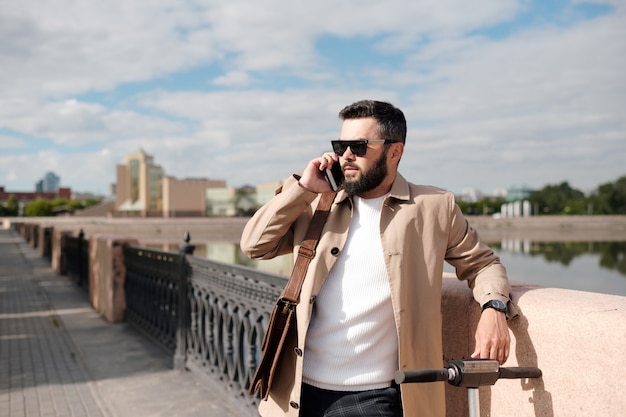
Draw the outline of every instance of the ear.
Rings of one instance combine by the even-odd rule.
[[[404,144],[399,142],[400,143],[394,143],[391,145],[391,149],[390,156],[391,154],[391,159],[397,163],[399,163],[404,151]]]

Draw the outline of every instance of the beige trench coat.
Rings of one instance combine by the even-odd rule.
[[[434,187],[413,185],[398,174],[381,213],[380,232],[390,287],[399,349],[398,358],[400,369],[443,368],[441,298],[442,276],[444,259],[455,267],[458,278],[467,281],[477,302],[481,305],[491,299],[499,299],[508,303],[511,291],[504,267],[490,249],[479,241],[477,234],[470,226],[455,203],[453,194]],[[314,301],[345,243],[352,217],[352,204],[348,195],[341,190],[336,198],[322,233],[315,256],[308,269],[297,308],[297,334],[292,335],[281,358],[281,365],[267,401],[261,401],[259,411],[263,417],[298,416],[302,378],[303,355],[306,354],[305,343]],[[287,180],[274,198],[257,212],[246,225],[241,240],[241,248],[250,258],[267,259],[292,252],[296,255],[317,202],[317,195],[301,187],[295,175]],[[404,417],[445,417],[444,383],[405,384],[401,386]]]

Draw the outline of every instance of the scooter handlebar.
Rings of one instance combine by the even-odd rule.
[[[450,380],[449,379],[449,374],[447,369],[425,369],[423,370],[416,370],[404,371],[400,370],[395,373],[395,381],[397,384],[408,383],[427,382],[446,381]]]
[[[499,379],[513,379],[534,378],[538,378],[542,376],[542,372],[539,368],[533,367],[506,367],[502,368],[499,368]]]
[[[400,370],[395,373],[395,381],[397,384],[408,383],[420,383],[429,382],[446,381],[452,385],[467,387],[478,387],[484,385],[493,385],[499,379],[513,379],[538,378],[542,376],[542,372],[539,368],[531,367],[506,367],[500,368],[497,361],[485,359],[467,359],[463,360],[453,360],[449,361],[446,368],[438,369],[409,370],[405,371]]]

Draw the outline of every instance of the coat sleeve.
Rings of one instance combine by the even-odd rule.
[[[245,226],[240,241],[240,246],[244,254],[253,259],[269,259],[292,252],[293,247],[294,225],[299,218],[306,217],[311,218],[311,205],[318,195],[301,187],[296,176],[292,176],[286,180],[283,186],[271,200],[257,211]]]
[[[497,299],[509,304],[509,318],[515,317],[517,312],[510,299],[512,292],[505,267],[501,263],[499,257],[494,254],[493,250],[483,243],[480,239],[477,231],[471,226],[454,201],[450,201],[450,227],[449,242],[446,254],[446,261],[455,267],[457,278],[468,281],[468,286],[472,289],[474,299],[481,305],[492,299]]]

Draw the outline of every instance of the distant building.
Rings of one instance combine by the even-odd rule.
[[[205,216],[207,211],[206,204],[205,191],[213,189],[223,189],[226,185],[226,181],[222,180],[198,179],[193,178],[180,180],[173,177],[163,177],[162,182],[163,217],[190,217]]]
[[[511,202],[528,199],[530,195],[534,190],[527,187],[512,187],[507,190],[506,198],[507,202]]]
[[[137,151],[127,156],[125,165],[117,165],[117,180],[116,211],[124,215],[135,216],[161,216],[162,210],[161,180],[164,176],[164,170],[159,166],[154,164],[152,155],[147,154],[143,149],[138,149]]]
[[[206,190],[206,215],[215,217],[234,216],[244,215],[252,213],[258,206],[255,196],[255,191],[253,187],[243,187],[239,189],[225,188],[211,188]]]
[[[237,214],[236,203],[236,190],[233,188],[228,188],[224,187],[222,188],[218,188],[208,189],[205,191],[206,211],[207,216],[215,217],[234,216]]]
[[[101,200],[105,199],[105,197],[101,195],[95,194],[91,192],[76,192],[72,193],[72,199],[75,200],[86,200],[88,199]]]
[[[508,193],[506,188],[498,188],[493,190],[492,196],[497,198],[498,197],[506,198],[507,194]]]
[[[127,156],[125,165],[117,165],[117,181],[115,185],[115,212],[116,216],[171,217],[205,216],[206,210],[205,190],[211,188],[223,188],[227,185],[225,180],[214,180],[199,178],[192,178],[179,180],[171,176],[166,176],[164,169],[160,166],[155,164],[153,156],[141,149]]]
[[[256,190],[256,200],[259,206],[259,207],[264,205],[272,199],[276,193],[279,188],[283,186],[283,182],[282,180],[276,181],[264,183],[257,185]]]
[[[483,193],[479,190],[475,188],[466,188],[464,189],[463,189],[460,197],[461,201],[472,203],[476,202],[480,200],[484,197]]]
[[[35,184],[35,192],[53,192],[60,188],[60,177],[55,174],[56,173],[51,172],[47,172],[44,177]]]
[[[238,215],[252,215],[260,206],[257,199],[257,192],[256,187],[251,186],[247,185],[237,189],[237,197],[236,204],[238,212]]]
[[[22,203],[26,203],[30,202],[39,198],[46,199],[51,199],[62,198],[71,199],[72,193],[70,188],[64,187],[59,188],[52,192],[34,191],[36,192],[20,191],[6,191],[4,187],[0,187],[0,202],[6,202],[11,195],[15,196],[16,200]]]

